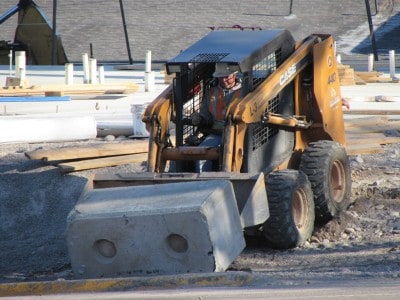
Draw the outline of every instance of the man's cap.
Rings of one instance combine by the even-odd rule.
[[[217,78],[220,77],[226,77],[232,74],[237,73],[237,71],[232,69],[227,63],[216,63],[215,68],[215,72],[213,73],[213,77]]]

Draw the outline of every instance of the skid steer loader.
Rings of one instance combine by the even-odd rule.
[[[153,186],[147,190],[151,197],[168,191],[157,191],[156,187],[163,183],[174,187],[169,190],[179,194],[179,183],[196,183],[219,180],[231,182],[241,229],[248,235],[264,236],[272,247],[284,249],[299,246],[311,236],[315,222],[324,222],[346,209],[349,203],[351,184],[350,169],[345,147],[345,137],[341,96],[332,35],[314,34],[297,43],[287,30],[255,30],[251,31],[217,30],[210,33],[166,63],[167,74],[176,74],[173,83],[147,107],[142,118],[149,133],[147,172],[109,175],[97,174],[93,181],[93,191],[108,191],[107,197],[91,198],[103,201],[120,198],[112,195],[122,186]],[[198,145],[211,132],[206,128],[196,126],[191,118],[195,112],[199,112],[203,99],[215,82],[213,75],[216,63],[223,63],[240,77],[244,96],[233,100],[226,109],[221,144],[217,147],[203,147]],[[175,251],[181,253],[189,250],[193,238],[180,234],[165,239]],[[214,161],[214,169],[210,172],[195,173],[195,165],[198,160]],[[101,246],[103,256],[115,256],[118,250],[111,238],[103,238],[109,242]],[[77,239],[69,232],[69,252],[76,252]],[[188,201],[201,191],[194,190],[184,196]],[[78,209],[69,218],[71,228]],[[74,265],[83,264],[82,259]],[[213,245],[213,251],[220,246]]]

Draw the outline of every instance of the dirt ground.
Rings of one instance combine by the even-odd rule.
[[[352,202],[348,210],[326,224],[315,229],[312,237],[304,246],[284,251],[270,249],[265,242],[248,239],[245,251],[231,264],[230,271],[240,270],[266,275],[277,280],[290,283],[320,281],[328,279],[360,279],[375,278],[400,280],[400,164],[399,160],[400,144],[383,145],[385,152],[380,154],[351,156],[352,180]],[[139,171],[144,169],[143,164],[134,164],[116,167],[77,172],[64,175],[53,165],[47,165],[42,161],[26,159],[25,152],[37,149],[49,149],[73,145],[85,145],[105,142],[101,140],[80,142],[0,145],[0,152],[0,283],[11,282],[65,279],[73,278],[64,238],[64,233],[67,215],[76,202],[88,178],[95,173]]]

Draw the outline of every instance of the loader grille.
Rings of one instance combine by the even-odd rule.
[[[260,122],[253,127],[252,137],[253,141],[252,145],[253,145],[252,151],[253,149],[253,151],[259,148],[263,145],[267,143],[272,137],[278,133],[278,128],[275,126],[266,125]],[[278,112],[279,104],[279,95],[269,101],[266,111],[267,112],[277,113]]]
[[[252,70],[253,78],[253,89],[254,89],[263,82],[265,78],[267,78],[271,73],[275,71],[282,61],[282,52],[280,48],[279,49],[271,53],[254,65]]]
[[[183,118],[189,118],[193,112],[199,112],[203,97],[204,93],[204,85],[203,81],[197,83],[193,83],[191,88],[192,94],[191,92],[192,96],[186,103],[183,104]],[[189,136],[195,133],[196,127],[191,125],[184,125],[183,128],[183,138],[184,140]]]
[[[192,58],[190,62],[197,63],[213,63],[218,62],[229,54],[230,53],[201,53]]]

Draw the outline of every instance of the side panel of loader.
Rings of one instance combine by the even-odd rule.
[[[322,124],[324,131],[328,133],[332,138],[332,140],[336,141],[345,146],[345,134],[343,116],[339,77],[337,69],[337,65],[334,51],[333,38],[330,36],[314,46],[313,58],[314,66],[314,92],[316,100],[318,104],[319,110],[322,116]]]

